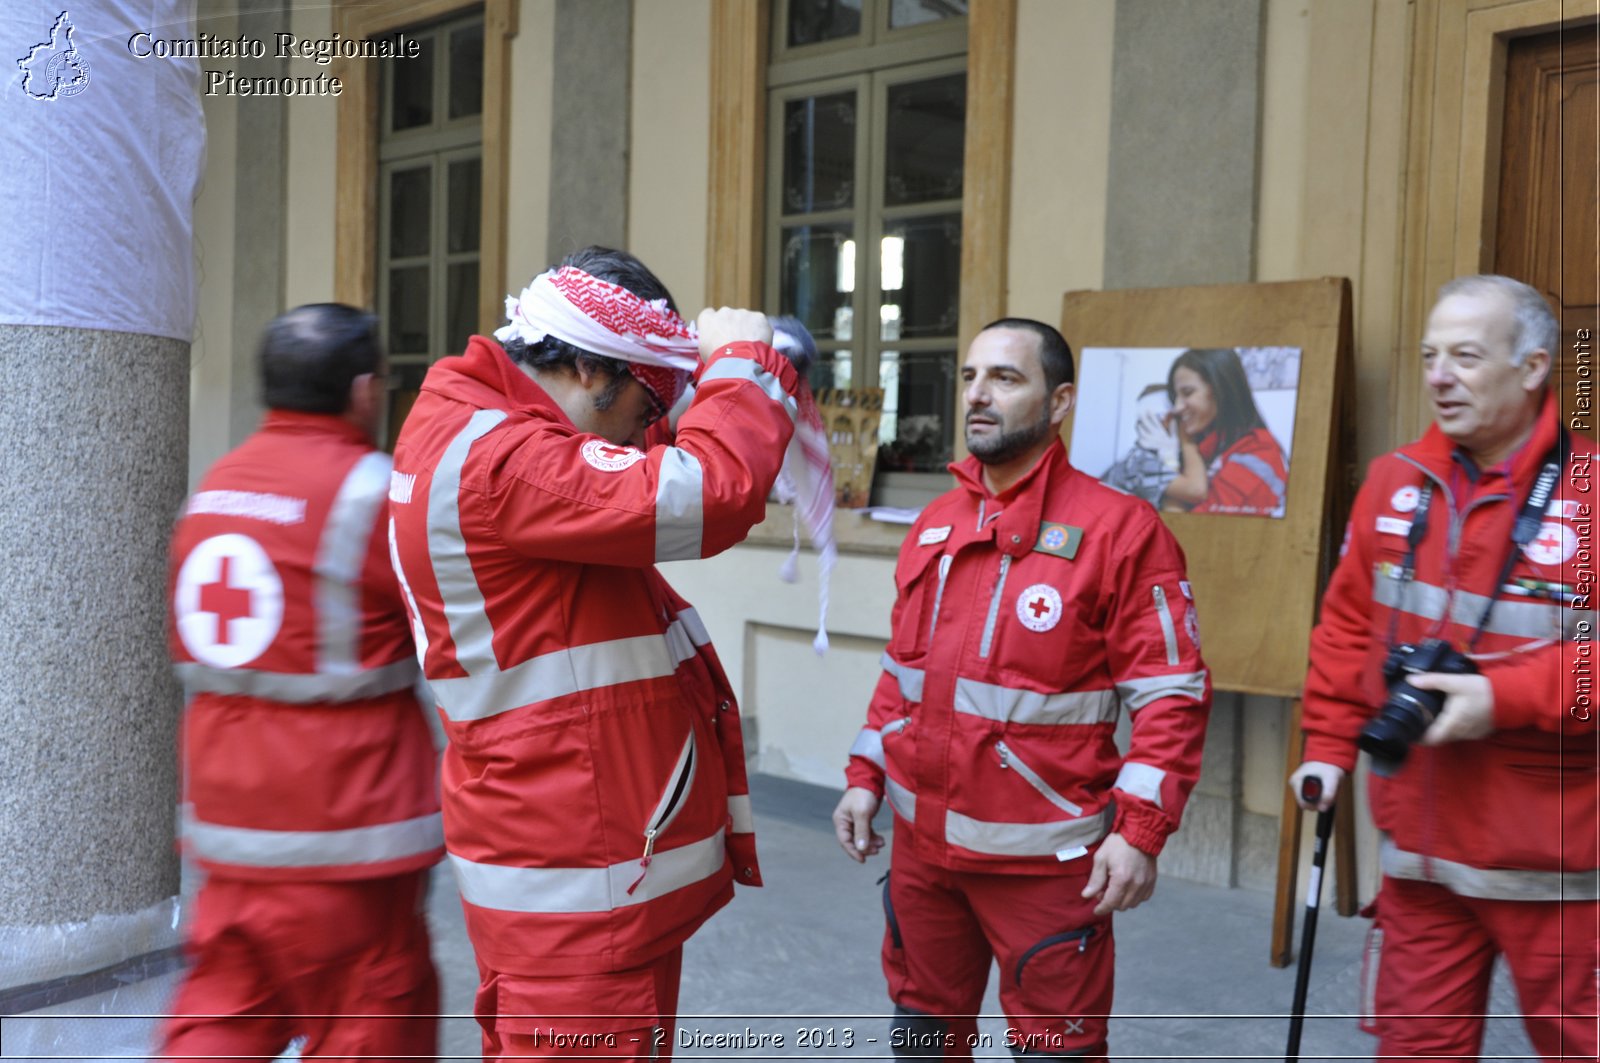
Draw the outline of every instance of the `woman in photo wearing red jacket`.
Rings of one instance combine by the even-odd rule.
[[[1193,512],[1282,517],[1285,498],[1288,464],[1282,448],[1265,423],[1257,407],[1237,352],[1230,348],[1184,350],[1169,370],[1167,389],[1172,408],[1168,423],[1177,430],[1181,460],[1179,475],[1166,487],[1160,508]]]

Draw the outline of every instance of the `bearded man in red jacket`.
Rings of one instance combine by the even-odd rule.
[[[1459,1059],[1478,1056],[1495,956],[1506,956],[1531,1042],[1546,1060],[1596,1058],[1596,971],[1600,969],[1600,860],[1597,851],[1597,749],[1593,705],[1593,440],[1569,431],[1549,383],[1561,331],[1539,291],[1505,276],[1468,276],[1446,283],[1427,320],[1420,357],[1435,422],[1422,439],[1374,461],[1355,500],[1343,552],[1314,630],[1304,702],[1305,760],[1290,780],[1296,794],[1307,777],[1322,780],[1321,808],[1329,807],[1362,748],[1372,754],[1371,802],[1383,872],[1367,983],[1384,1058]],[[1572,426],[1593,433],[1586,412]]]
[[[839,845],[859,862],[885,844],[870,823],[885,795],[894,811],[894,844],[883,898],[887,924],[881,957],[895,1011],[889,1047],[898,1055],[970,1060],[990,963],[1000,961],[999,999],[1010,1024],[1010,1048],[1030,1055],[1104,1059],[1113,986],[1112,912],[1132,910],[1154,893],[1157,859],[1198,777],[1211,692],[1182,550],[1150,504],[1104,485],[1069,465],[1058,431],[1074,400],[1072,353],[1059,331],[1032,319],[1004,318],[974,338],[962,366],[969,458],[950,467],[958,486],[926,507],[899,553],[891,638],[866,722],[850,752],[846,791],[833,815]],[[1126,758],[1113,739],[1123,709],[1134,717]]]
[[[373,445],[383,399],[384,357],[374,316],[347,306],[320,303],[291,310],[268,324],[259,355],[266,415],[258,431],[210,468],[179,519],[171,552],[172,653],[189,699],[182,726],[184,850],[206,872],[185,941],[193,964],[174,1002],[160,1053],[163,1057],[274,1057],[300,1037],[305,1057],[434,1057],[438,995],[423,910],[428,869],[443,856],[434,746],[413,689],[419,671],[387,544],[390,460]]]
[[[711,556],[737,543],[760,521],[796,422],[799,377],[773,347],[765,316],[738,310],[704,311],[696,340],[660,281],[631,254],[589,247],[538,278],[506,305],[510,324],[431,368],[396,448],[392,540],[427,677],[450,740],[444,763],[445,834],[481,976],[476,1005],[486,1058],[585,1054],[663,1058],[670,1055],[683,942],[742,885],[759,885],[738,709],[700,618],[655,570],[656,562]],[[673,407],[692,376],[697,387],[669,445],[646,446],[645,431]]]

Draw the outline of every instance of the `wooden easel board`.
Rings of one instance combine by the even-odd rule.
[[[1327,516],[1334,480],[1340,391],[1351,343],[1349,282],[1341,277],[1307,281],[1100,292],[1070,292],[1064,295],[1061,330],[1076,354],[1090,348],[1284,347],[1301,349],[1284,511],[1282,518],[1175,512],[1161,514],[1184,548],[1199,617],[1203,653],[1217,689],[1296,698],[1304,681],[1310,632],[1314,622],[1322,560],[1330,533]],[[1062,432],[1070,448],[1074,418],[1070,414]]]

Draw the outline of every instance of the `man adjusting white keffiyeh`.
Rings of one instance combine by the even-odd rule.
[[[496,339],[508,345],[516,341],[531,347],[550,337],[583,351],[628,362],[628,372],[651,394],[658,414],[688,404],[681,400],[700,361],[697,327],[683,318],[662,298],[646,300],[618,284],[600,279],[574,266],[565,265],[536,276],[519,296],[506,298],[508,324],[494,332]],[[833,535],[834,484],[825,430],[804,374],[817,353],[812,337],[797,317],[772,318],[773,347],[794,363],[801,376],[795,434],[788,447],[775,493],[779,501],[795,505],[795,546],[779,573],[789,583],[796,579],[800,524],[804,525],[819,558],[819,627],[813,646],[819,654],[827,649],[826,618],[829,582],[838,555]]]

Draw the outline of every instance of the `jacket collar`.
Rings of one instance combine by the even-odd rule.
[[[1519,486],[1532,483],[1542,467],[1546,456],[1556,441],[1560,428],[1554,392],[1547,390],[1534,426],[1533,433],[1521,449],[1510,459],[1509,478],[1511,483]],[[1433,423],[1419,440],[1399,449],[1398,453],[1445,482],[1450,480],[1456,445]],[[1503,474],[1503,465],[1480,471],[1485,479],[1496,479]]]
[[[1030,552],[1037,543],[1046,502],[1053,489],[1081,474],[1071,467],[1061,440],[1057,438],[1017,482],[999,495],[992,494],[983,483],[981,462],[971,456],[948,467],[975,510],[988,515],[999,509],[1000,516],[978,528],[964,529],[972,539],[988,539],[991,532],[999,552],[1018,558]]]
[[[559,405],[542,387],[513,362],[498,343],[483,336],[473,335],[463,355],[445,358],[431,366],[421,389],[483,409],[496,409],[537,414],[570,425],[570,421]]]
[[[263,431],[302,434],[321,434],[349,440],[371,448],[377,446],[365,430],[337,414],[323,414],[281,409],[268,409],[264,415],[260,426]]]

